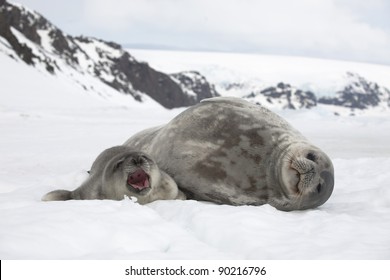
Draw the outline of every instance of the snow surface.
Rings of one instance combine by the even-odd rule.
[[[133,134],[145,128],[167,122],[182,110],[166,110],[151,100],[139,104],[132,98],[104,88],[102,83],[96,84],[95,89],[100,95],[91,90],[87,91],[64,76],[52,76],[14,60],[0,52],[0,132],[0,259],[390,259],[390,134],[390,115],[375,116],[337,117],[323,109],[279,112],[314,143],[329,154],[335,164],[336,182],[334,192],[329,201],[317,209],[294,212],[281,212],[268,205],[238,207],[193,201],[158,201],[142,206],[127,199],[122,201],[87,201],[43,202],[39,199],[47,192],[59,188],[74,189],[84,180],[93,161],[103,149],[122,143]],[[197,57],[188,56],[193,62]]]

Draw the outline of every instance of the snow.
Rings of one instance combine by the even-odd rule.
[[[0,92],[0,199],[0,259],[390,259],[390,146],[390,119],[388,115],[337,117],[323,108],[296,111],[288,110],[278,112],[331,157],[335,166],[336,182],[334,192],[329,201],[317,209],[293,212],[281,212],[268,205],[238,207],[194,201],[158,201],[141,206],[128,199],[120,201],[87,201],[43,202],[39,199],[47,192],[58,188],[75,189],[87,176],[87,171],[98,154],[104,149],[122,143],[133,134],[145,128],[165,123],[184,109],[167,110],[149,99],[140,104],[130,96],[122,95],[97,82],[83,81],[84,76],[78,76],[81,84],[90,84],[93,89],[85,90],[65,75],[52,75],[35,69],[0,52],[1,87]],[[223,68],[211,60],[214,56],[207,54],[215,72]],[[188,61],[196,61],[198,57],[188,54]],[[239,62],[240,56],[229,55]]]
[[[50,34],[51,30],[49,29],[45,30],[37,30],[37,32],[41,39],[41,45],[44,50],[51,53],[55,52],[54,47],[53,49],[52,41],[53,41],[49,34]]]
[[[5,50],[12,51],[10,50],[11,48],[11,47],[9,43],[5,38],[1,37],[0,38],[0,45],[1,43],[3,45],[2,50],[3,48],[5,52]]]
[[[77,44],[81,47],[92,60],[97,61],[103,57],[105,57],[109,54],[111,58],[119,58],[123,53],[123,51],[116,49],[113,48],[104,43],[101,42],[97,40],[92,40],[89,42],[82,42],[84,41],[77,40]]]

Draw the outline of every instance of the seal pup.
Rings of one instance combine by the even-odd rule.
[[[141,131],[123,143],[151,155],[160,167],[170,174],[188,198],[232,205],[256,205],[269,204],[280,210],[288,211],[315,208],[326,202],[332,193],[334,185],[334,169],[330,158],[322,151],[312,144],[286,121],[278,115],[263,107],[240,99],[219,97],[204,100],[200,103],[185,110],[166,125]]]
[[[152,158],[146,154],[141,152],[135,151],[129,147],[123,146],[116,146],[103,151],[96,159],[92,165],[90,172],[90,176],[78,188],[73,191],[63,190],[56,190],[48,193],[42,197],[42,201],[57,201],[74,199],[78,200],[93,199],[103,199],[122,200],[125,196],[132,197],[136,197],[138,204],[145,204],[156,200],[185,199],[185,195],[180,191],[172,178],[158,167]]]

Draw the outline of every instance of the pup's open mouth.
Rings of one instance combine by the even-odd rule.
[[[127,184],[135,190],[139,192],[150,187],[150,178],[148,174],[142,169],[137,169],[136,171],[128,175]]]

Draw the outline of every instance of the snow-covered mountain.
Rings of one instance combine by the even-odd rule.
[[[214,85],[210,84],[207,80],[203,75],[196,71],[184,71],[177,73],[171,74],[171,76],[177,83],[181,85],[183,91],[190,95],[191,95],[199,101],[210,96],[210,95],[215,96],[219,95],[215,89]]]
[[[4,53],[16,59],[20,59],[38,69],[46,71],[54,75],[65,75],[69,76],[86,90],[94,90],[94,84],[98,81],[106,84],[120,92],[132,95],[137,101],[142,101],[144,95],[148,95],[166,108],[173,108],[193,105],[201,99],[219,95],[205,79],[200,79],[196,76],[187,75],[184,73],[171,76],[151,68],[147,63],[139,62],[118,44],[88,37],[74,37],[66,34],[38,13],[17,4],[12,4],[2,0],[0,4],[0,53]],[[187,76],[186,83],[181,83],[177,75]],[[80,75],[90,77],[88,84],[85,79],[80,79]],[[187,88],[186,84],[191,84],[191,88]],[[193,91],[195,87],[202,90]],[[202,84],[196,85],[198,81]],[[193,76],[194,80],[189,81]]]
[[[281,82],[275,87],[273,86],[265,88],[265,89],[252,92],[248,95],[244,96],[244,98],[256,103],[261,104],[268,107],[271,106],[275,107],[277,106],[283,109],[299,109],[304,108],[309,109],[317,105],[317,99],[314,93],[310,91],[304,91],[293,87],[289,84]]]
[[[389,109],[390,103],[390,90],[373,82],[367,80],[359,75],[355,73],[348,72],[346,75],[346,83],[343,89],[337,92],[335,97],[324,97],[319,99],[318,102],[324,104],[328,104],[332,105],[341,106],[355,110],[365,110],[375,108],[381,108],[384,110]]]

